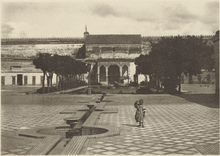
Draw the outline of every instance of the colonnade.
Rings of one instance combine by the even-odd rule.
[[[127,72],[127,75],[126,75],[129,79],[129,72],[130,74],[129,66],[129,62],[98,62],[97,66],[97,70],[98,82],[103,82],[101,83],[109,84],[109,70],[110,66],[115,65],[119,68],[119,77],[123,77],[123,72]],[[102,77],[100,76],[104,76],[105,78],[104,80],[100,78]],[[100,74],[103,74],[104,74],[104,73],[101,73],[104,72],[106,73],[105,74],[105,76]],[[103,71],[101,72],[101,70]]]

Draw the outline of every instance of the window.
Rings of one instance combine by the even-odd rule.
[[[1,85],[5,85],[5,76],[1,76]]]
[[[24,85],[27,85],[28,83],[28,76],[24,76]]]
[[[15,85],[16,80],[16,76],[12,76],[12,85]]]
[[[35,85],[36,83],[36,76],[32,76],[32,85]]]
[[[41,82],[41,86],[43,83],[43,76],[40,76]]]

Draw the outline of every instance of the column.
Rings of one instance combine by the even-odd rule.
[[[92,71],[94,64],[92,62],[90,63],[91,67],[90,71]]]
[[[120,67],[120,77],[124,76],[122,74],[122,66],[118,66]]]
[[[127,75],[128,79],[128,84],[130,84],[130,66],[128,64],[127,68],[128,67]]]
[[[108,66],[105,66],[106,70],[106,81],[108,85]]]
[[[97,70],[98,82],[100,82],[100,66],[97,66]]]

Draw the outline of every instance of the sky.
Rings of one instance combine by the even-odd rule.
[[[1,6],[1,38],[15,38],[26,37],[30,38],[41,37],[82,37],[85,30],[85,25],[90,34],[140,34],[143,36],[158,36],[181,35],[214,35],[217,30],[219,30],[219,1],[213,0],[172,0],[116,0],[82,0],[60,1],[57,0],[53,1],[32,1],[14,2],[2,1]]]

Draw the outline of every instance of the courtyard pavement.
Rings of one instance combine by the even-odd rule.
[[[189,93],[178,96],[166,94],[139,95],[137,94],[109,94],[103,99],[109,101],[106,106],[108,108],[118,108],[118,114],[102,114],[96,124],[105,125],[112,125],[120,128],[121,132],[119,136],[110,137],[95,139],[89,139],[83,148],[81,154],[92,155],[141,155],[145,154],[158,155],[163,155],[178,154],[183,155],[218,154],[219,148],[219,109],[213,99],[215,96],[204,90],[209,88],[203,88],[203,94],[198,92],[199,89],[194,89],[195,95]],[[1,155],[7,155],[11,154],[20,155],[24,155],[30,148],[38,143],[40,139],[17,136],[19,129],[58,125],[64,123],[63,118],[71,116],[59,113],[59,112],[70,107],[78,108],[83,105],[82,101],[94,100],[101,95],[76,95],[64,94],[36,95],[38,94],[27,95],[23,92],[34,88],[19,89],[19,87],[9,88],[2,88],[1,105]],[[135,101],[141,98],[144,100],[144,104],[146,108],[146,115],[144,123],[145,128],[139,128],[134,119],[135,109],[133,105]]]

